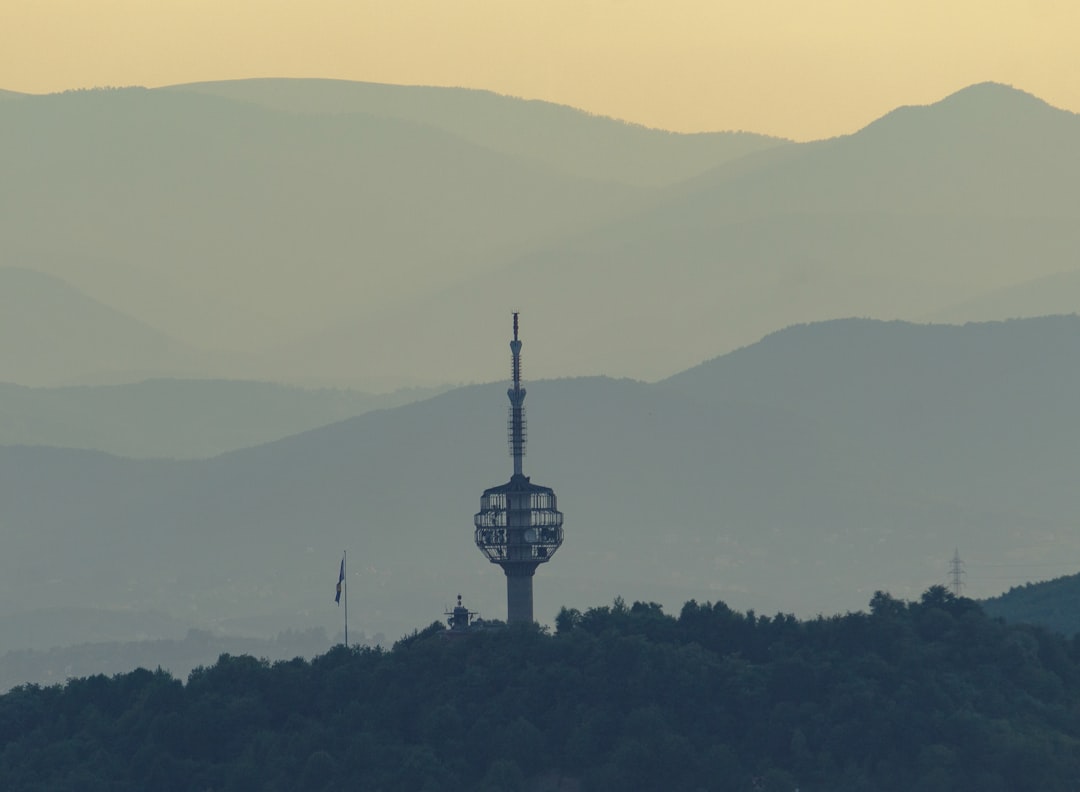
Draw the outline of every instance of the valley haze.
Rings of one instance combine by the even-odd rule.
[[[535,577],[536,615],[549,622],[559,608],[635,597],[676,610],[687,599],[810,616],[862,609],[878,588],[909,599],[943,580],[954,547],[967,559],[969,594],[980,597],[1080,568],[1075,411],[1080,384],[1080,117],[996,82],[969,86],[929,106],[901,107],[852,134],[806,143],[740,132],[681,135],[482,91],[313,80],[247,80],[29,95],[0,92],[0,653],[60,646],[75,606],[133,618],[102,619],[101,640],[178,640],[190,628],[267,640],[293,629],[335,639],[341,616],[331,603],[340,548],[349,548],[350,634],[396,636],[439,617],[458,592],[487,618],[504,613],[503,575],[473,547],[471,521],[482,489],[509,477],[504,396],[510,310],[521,311],[530,431],[526,472],[556,489],[567,517],[565,549]],[[21,626],[40,618],[42,638],[30,642]]]

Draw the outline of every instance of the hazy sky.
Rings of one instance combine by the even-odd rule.
[[[743,129],[805,139],[850,132],[898,105],[930,103],[970,83],[992,80],[1015,85],[1061,107],[1080,111],[1080,4],[1073,0],[712,0],[244,0],[3,0],[0,10],[0,88],[36,93],[105,85],[154,85],[263,76],[326,77],[379,82],[477,87],[522,97],[546,99],[654,126],[685,131]]]

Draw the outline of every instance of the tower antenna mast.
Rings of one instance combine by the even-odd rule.
[[[521,386],[521,350],[522,344],[519,338],[519,313],[513,312],[513,339],[510,344],[512,355],[512,387],[508,392],[510,403],[509,438],[510,452],[513,460],[514,477],[523,475],[523,458],[525,454],[526,432],[524,405],[526,391]]]

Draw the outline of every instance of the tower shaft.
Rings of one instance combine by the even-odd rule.
[[[533,580],[536,564],[503,564],[503,569],[506,575],[507,587],[507,623],[530,623],[534,622],[533,609]]]
[[[532,493],[524,488],[507,492],[507,508],[506,517],[508,546],[505,559],[500,564],[506,576],[507,584],[507,623],[533,622],[533,577],[538,564],[533,554],[533,547],[528,538],[532,536],[529,532],[533,517],[531,507]],[[520,475],[519,468],[515,465],[515,476]],[[515,463],[520,463],[520,458],[515,458]]]

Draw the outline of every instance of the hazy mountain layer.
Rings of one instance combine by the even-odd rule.
[[[862,608],[878,588],[907,598],[944,579],[954,548],[965,558],[969,596],[988,597],[1011,585],[1001,577],[1036,579],[1080,567],[1080,539],[1074,529],[1080,438],[1072,413],[1080,387],[1080,318],[1061,317],[962,327],[931,327],[853,320],[790,329],[656,386],[597,378],[529,383],[529,475],[556,490],[566,515],[567,543],[535,579],[536,616],[549,621],[559,608],[625,596],[676,606],[687,599],[722,600],[741,608],[814,614]],[[502,384],[459,389],[420,403],[368,414],[280,441],[198,462],[137,461],[60,449],[0,447],[0,527],[6,543],[0,562],[0,600],[8,611],[79,604],[105,608],[157,608],[189,623],[268,637],[288,627],[339,629],[343,612],[332,603],[341,550],[349,551],[349,612],[353,628],[390,635],[437,617],[458,592],[487,618],[505,615],[504,577],[473,547],[471,519],[483,489],[508,479]]]
[[[683,134],[652,129],[590,114],[570,107],[539,101],[525,101],[480,90],[397,85],[313,79],[252,79],[179,85],[172,89],[202,93],[246,101],[277,109],[308,113],[360,113],[415,122],[435,127],[495,151],[539,161],[574,176],[646,186],[663,186],[690,178],[720,164],[752,152],[781,145],[787,141],[746,132]]]
[[[304,389],[260,382],[209,380],[151,380],[128,385],[34,389],[0,382],[0,445],[30,445],[93,449],[130,457],[199,458],[264,443],[376,409],[403,404],[433,395],[436,391],[401,391],[379,395],[339,389]]]
[[[900,109],[854,135],[752,154],[668,191],[664,201],[522,257],[500,271],[450,287],[388,317],[360,317],[348,328],[322,334],[292,351],[298,368],[324,369],[349,350],[398,377],[410,368],[437,371],[441,361],[458,360],[449,343],[472,351],[494,332],[490,306],[517,307],[547,345],[531,362],[538,375],[595,373],[651,379],[669,375],[713,354],[749,343],[783,325],[841,317],[922,318],[1037,277],[1076,271],[1080,237],[1080,118],[1004,86],[980,84],[929,107]],[[1080,298],[1047,290],[1025,306],[1027,314],[1080,310]],[[979,313],[981,319],[1007,318],[1017,312],[1007,306]],[[387,330],[397,341],[392,352],[371,341]]]
[[[1072,278],[1080,243],[1080,119],[1019,91],[993,84],[975,85],[928,107],[900,108],[855,134],[825,141],[770,147],[732,160],[727,138],[670,136],[552,106],[476,92],[304,81],[253,81],[156,90],[99,91],[6,100],[0,113],[5,145],[0,150],[0,262],[61,276],[79,291],[189,347],[231,353],[229,371],[216,359],[194,373],[165,355],[155,373],[331,383],[384,391],[403,384],[480,381],[490,377],[483,345],[500,332],[509,310],[520,309],[547,346],[530,360],[535,377],[604,374],[656,380],[790,324],[854,315],[882,318],[1002,318],[1017,313],[1016,300],[993,300],[1042,277]],[[1021,313],[1074,310],[1067,293],[1040,287],[1026,299]],[[662,189],[629,186],[646,162],[651,170],[670,168],[669,184],[694,169],[694,177]],[[115,365],[90,357],[73,366],[68,382]],[[606,181],[589,178],[585,160],[611,171]],[[32,359],[38,347],[25,341],[20,350]],[[123,369],[144,370],[137,358]]]
[[[4,145],[0,153],[0,260],[58,275],[86,293],[187,343],[213,349],[272,352],[278,343],[376,309],[387,310],[444,284],[499,267],[505,257],[613,214],[641,191],[562,175],[545,166],[485,149],[429,126],[360,114],[315,116],[283,112],[194,93],[124,89],[25,98],[3,104]],[[356,362],[351,362],[338,381],[357,377]]]
[[[289,368],[313,376],[350,353],[395,380],[416,371],[439,372],[452,362],[463,378],[475,378],[484,358],[476,354],[505,324],[508,316],[492,311],[492,306],[514,306],[527,318],[529,333],[546,341],[529,362],[535,376],[604,374],[653,380],[663,378],[716,354],[745,345],[782,326],[856,315],[887,319],[923,317],[979,291],[972,283],[993,283],[981,270],[1014,268],[1025,279],[1040,267],[1055,271],[1072,266],[1080,246],[1080,224],[1068,219],[1005,220],[993,217],[951,219],[886,215],[787,216],[729,225],[675,211],[663,223],[647,216],[523,259],[504,272],[472,280],[384,316],[361,320],[282,350],[292,358]],[[1068,299],[1054,299],[1052,305],[1069,308]],[[396,339],[393,347],[380,342],[385,336]]]
[[[996,318],[1016,318],[1080,312],[1080,269],[1043,276],[988,292],[934,312],[924,318],[930,321],[957,323],[972,321],[986,321]]]
[[[53,647],[118,642],[134,643],[147,640],[180,639],[189,631],[190,625],[162,611],[142,610],[135,608],[104,610],[73,604],[69,606],[49,608],[33,608],[0,616],[0,636],[18,636],[18,641],[5,639],[4,650],[16,644],[20,650],[44,651]],[[10,687],[13,682],[9,679],[1,687]]]
[[[34,385],[56,384],[75,381],[88,382],[124,381],[162,374],[193,375],[235,367],[236,356],[202,352],[171,338],[154,328],[88,297],[58,278],[25,268],[0,266],[0,379]],[[10,430],[10,425],[0,428],[0,437]]]

